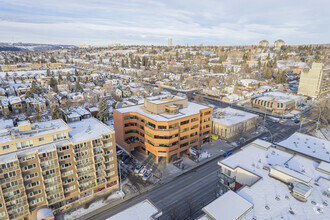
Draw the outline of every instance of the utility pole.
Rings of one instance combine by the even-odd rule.
[[[320,109],[317,123],[315,124],[317,124],[316,129],[317,132],[318,128],[320,121],[319,123],[321,114],[321,108],[318,109]]]
[[[123,195],[122,186],[121,171],[121,161],[118,162],[119,166],[119,175],[120,181],[119,179],[120,185],[120,190],[122,201],[123,199]]]

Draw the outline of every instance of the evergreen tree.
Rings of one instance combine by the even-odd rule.
[[[71,77],[70,72],[68,72],[66,76],[66,80],[69,81],[70,81],[70,75]]]
[[[40,94],[41,93],[41,89],[35,80],[34,82],[33,80],[30,91],[32,92],[30,93],[36,94]]]
[[[63,79],[61,73],[60,72],[58,78],[59,84],[62,80],[63,82]]]
[[[109,110],[109,108],[104,98],[101,98],[98,105],[98,116],[99,120],[102,120],[100,121],[105,122],[107,118]]]
[[[62,115],[60,110],[56,104],[54,111],[52,115],[52,118],[53,120],[58,119],[62,119]]]
[[[46,73],[49,78],[50,75],[50,68],[49,70],[48,68]]]
[[[79,82],[79,78],[76,82],[74,89],[75,92],[83,92],[83,89]]]
[[[75,71],[75,76],[78,76],[78,72],[76,68]]]
[[[267,79],[271,79],[272,78],[272,74],[270,69],[268,68],[267,67],[264,73],[264,78]]]
[[[239,94],[239,87],[237,82],[236,81],[233,92],[235,94]]]
[[[5,77],[6,81],[10,80],[9,79],[9,75],[7,71]]]
[[[54,89],[57,85],[57,82],[53,76],[50,80],[49,85],[50,87]]]

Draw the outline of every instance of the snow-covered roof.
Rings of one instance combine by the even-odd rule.
[[[321,139],[308,135],[297,132],[296,132],[288,138],[281,142],[277,144],[280,145],[280,146],[291,150],[317,159],[325,161],[329,163],[330,161],[330,142],[326,140]]]
[[[228,107],[227,108],[221,109],[216,110],[213,115],[213,122],[215,122],[223,125],[230,126],[243,122],[252,118],[258,117],[258,115],[250,113],[244,111],[238,110]]]
[[[77,143],[92,139],[95,139],[101,137],[105,134],[111,133],[115,132],[112,129],[100,121],[94,118],[87,118],[89,119],[84,119],[81,121],[73,122],[69,124],[70,128],[73,130],[68,133],[72,142],[73,143]]]
[[[54,217],[54,215],[52,211],[52,209],[48,208],[43,208],[37,211],[37,220],[41,220],[49,217]]]
[[[296,155],[271,147],[267,149],[259,147],[254,142],[239,152],[219,162],[220,166],[224,165],[229,167],[242,169],[251,173],[249,175],[243,172],[246,180],[252,177],[253,174],[261,177],[251,185],[242,188],[236,193],[241,197],[253,204],[253,209],[240,219],[246,220],[257,219],[307,219],[330,219],[330,210],[325,202],[328,200],[330,181],[330,175],[324,173],[317,170],[319,163],[306,157]],[[310,181],[311,189],[311,193],[307,198],[307,202],[303,202],[299,201],[292,196],[288,185],[270,176],[268,169],[263,169],[264,166],[277,169],[279,166],[287,173],[294,174],[307,181]],[[238,206],[234,206],[227,208],[234,213]],[[289,213],[291,207],[294,214]],[[242,179],[236,178],[236,181],[241,181]]]
[[[238,219],[247,212],[253,207],[253,204],[248,201],[232,191],[228,191],[223,195],[212,202],[203,208],[203,211],[209,216],[213,219],[230,220]]]
[[[18,97],[14,96],[10,96],[9,99],[9,101],[11,105],[16,104],[21,102],[21,99]]]
[[[68,131],[71,129],[61,120],[54,120],[52,121],[42,122],[34,124],[31,125],[31,129],[30,131],[20,132],[19,131],[17,127],[10,129],[6,129],[0,130],[0,144],[10,143],[9,142],[21,140],[33,137],[37,137],[58,132],[63,132]]]
[[[116,109],[115,110],[123,114],[126,113],[134,112],[138,113],[155,121],[161,121],[166,122],[179,119],[182,118],[198,114],[200,114],[200,111],[203,110],[210,108],[210,107],[191,102],[188,102],[187,107],[188,108],[185,108],[179,109],[179,113],[174,115],[160,114],[153,114],[148,112],[143,109],[143,105],[138,105],[132,106]]]
[[[108,220],[117,220],[130,219],[139,220],[156,219],[156,217],[160,217],[163,213],[148,200],[145,200],[141,202],[117,214],[107,219]]]
[[[3,129],[10,128],[14,127],[13,120],[11,119],[6,120],[4,119],[0,119],[0,130]]]

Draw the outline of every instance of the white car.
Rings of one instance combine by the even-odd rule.
[[[147,172],[142,178],[143,181],[146,181],[153,176],[153,172]]]
[[[144,168],[140,170],[139,175],[140,176],[144,176],[145,174],[148,170],[145,168]]]
[[[117,156],[121,155],[123,152],[123,150],[118,150],[117,152]]]

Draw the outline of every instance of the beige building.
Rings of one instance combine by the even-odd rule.
[[[277,48],[282,48],[280,47],[285,46],[285,42],[282,40],[280,39],[274,42],[274,47]]]
[[[17,127],[0,130],[0,219],[23,219],[38,215],[41,208],[51,208],[54,213],[60,212],[93,199],[95,195],[111,191],[118,188],[118,182],[116,150],[114,131],[93,117],[82,121],[72,123],[68,126],[63,120],[56,120],[34,124],[31,124],[27,121],[19,122]]]
[[[187,98],[177,96],[162,95],[145,98],[144,104],[115,109],[113,113],[114,117],[114,124],[116,132],[116,143],[130,153],[135,150],[139,151],[147,155],[155,155],[156,163],[164,159],[167,163],[186,154],[189,154],[190,146],[198,150],[200,145],[210,140],[212,121],[212,116],[213,108],[192,102],[188,102]]]
[[[267,40],[263,40],[259,42],[259,46],[262,47],[269,47],[269,42]]]
[[[304,95],[316,98],[324,95],[328,94],[330,85],[329,83],[330,73],[330,69],[324,69],[324,67],[322,63],[313,63],[311,69],[306,68],[305,67],[301,73],[300,81],[299,83],[298,94]]]
[[[240,135],[244,132],[249,131],[256,129],[257,124],[257,120],[259,116],[254,114],[234,109],[228,107],[228,108],[223,109],[215,111],[213,117],[212,133],[219,136],[220,138],[228,140],[229,139],[234,138]]]

